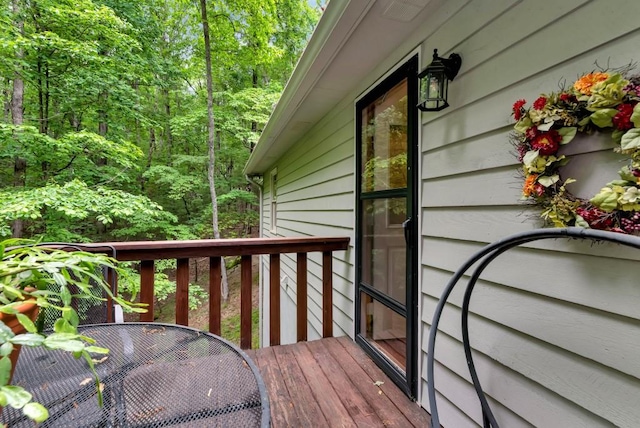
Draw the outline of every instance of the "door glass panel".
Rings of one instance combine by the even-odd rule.
[[[406,79],[361,110],[362,118],[362,191],[367,192],[403,188],[407,187],[407,83]]]
[[[369,255],[362,258],[362,281],[366,284],[385,294],[402,304],[406,303],[406,247],[402,223],[406,218],[406,198],[383,198],[363,200],[362,231],[362,244],[363,254]]]
[[[368,342],[379,350],[384,354],[402,371],[406,371],[406,319],[365,293],[361,293],[361,333]]]

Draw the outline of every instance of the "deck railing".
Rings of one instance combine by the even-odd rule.
[[[250,350],[252,341],[251,321],[252,305],[252,269],[251,256],[256,255],[270,255],[269,298],[270,345],[280,345],[280,255],[287,253],[296,254],[297,264],[297,341],[307,341],[307,253],[322,252],[322,337],[331,337],[333,333],[332,298],[332,251],[347,250],[349,242],[349,237],[306,237],[302,238],[266,238],[172,241],[111,242],[83,245],[83,249],[109,252],[120,261],[139,261],[141,274],[140,301],[147,304],[148,312],[140,315],[140,321],[154,321],[154,261],[164,259],[177,259],[175,304],[176,324],[188,325],[189,258],[209,257],[209,330],[216,335],[221,333],[221,257],[226,256],[241,256],[240,347]],[[107,315],[112,320],[110,311]]]

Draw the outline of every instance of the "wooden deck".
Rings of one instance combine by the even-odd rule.
[[[248,352],[260,369],[269,394],[271,413],[271,426],[275,428],[284,427],[394,427],[429,426],[429,414],[406,397],[363,351],[360,347],[347,337],[325,339],[288,345],[270,347]]]

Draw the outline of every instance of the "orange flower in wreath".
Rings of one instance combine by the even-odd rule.
[[[609,74],[600,72],[596,72],[594,73],[590,73],[585,75],[576,81],[573,86],[575,90],[585,95],[591,95],[591,90],[594,85],[605,80],[609,78]]]
[[[523,187],[523,196],[528,197],[532,195],[536,192],[535,186],[538,178],[538,174],[531,174],[526,177]]]

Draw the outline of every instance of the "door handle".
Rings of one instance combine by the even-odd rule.
[[[410,246],[411,242],[411,217],[403,221],[402,226],[403,228],[405,241],[407,246]]]

